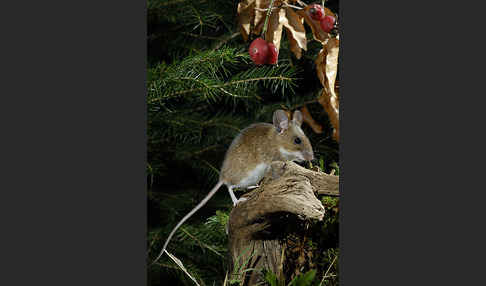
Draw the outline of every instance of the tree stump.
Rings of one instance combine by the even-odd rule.
[[[277,161],[272,163],[259,188],[243,196],[248,200],[240,203],[231,211],[228,224],[230,267],[231,278],[240,281],[240,285],[254,285],[264,280],[259,271],[251,271],[243,272],[244,269],[252,268],[259,269],[266,269],[276,274],[282,280],[284,267],[294,267],[287,264],[285,258],[285,238],[292,234],[292,226],[298,224],[296,221],[309,220],[323,220],[325,213],[324,206],[314,193],[325,194],[332,196],[339,196],[339,177],[306,169],[292,162],[285,162]]]

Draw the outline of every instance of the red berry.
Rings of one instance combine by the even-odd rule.
[[[278,60],[278,51],[274,44],[272,43],[268,43],[269,54],[268,55],[267,62],[265,63],[270,64],[276,64]]]
[[[325,15],[320,21],[320,26],[322,29],[324,31],[328,33],[333,29],[335,23],[335,19],[333,16]]]
[[[312,19],[316,21],[320,21],[323,18],[324,14],[324,10],[321,5],[315,4],[311,4],[310,7],[309,12]]]
[[[268,45],[266,41],[261,38],[256,38],[251,44],[249,48],[249,54],[253,62],[258,65],[261,65],[266,63],[269,52]]]

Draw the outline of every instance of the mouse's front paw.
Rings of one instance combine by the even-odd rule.
[[[238,199],[234,204],[234,206],[238,205],[240,203],[249,200],[246,198],[242,197]]]

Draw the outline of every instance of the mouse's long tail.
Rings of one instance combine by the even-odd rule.
[[[188,213],[175,227],[169,235],[162,249],[162,250],[158,256],[153,262],[152,264],[158,261],[165,251],[166,248],[168,244],[172,237],[180,226],[196,212],[203,206],[207,203],[207,202],[217,191],[222,185],[224,183],[220,180],[216,185],[201,202]]]

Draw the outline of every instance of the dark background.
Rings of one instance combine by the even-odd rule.
[[[2,77],[0,106],[2,138],[1,216],[2,234],[1,247],[3,271],[0,279],[4,285],[48,284],[53,285],[146,285],[146,112],[145,108],[146,34],[145,2],[84,1],[75,3],[47,2],[2,3]],[[482,136],[482,74],[481,9],[457,2],[420,3],[377,1],[341,1],[340,10],[343,61],[341,65],[341,136],[340,152],[342,200],[341,235],[341,283],[384,285],[436,284],[447,285],[467,285],[482,281],[483,233],[482,169],[484,140]]]

